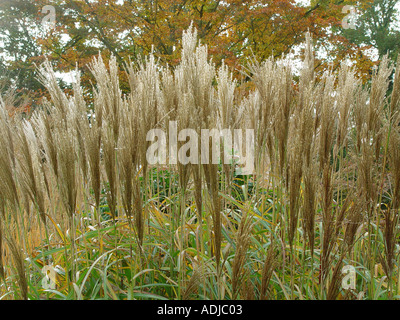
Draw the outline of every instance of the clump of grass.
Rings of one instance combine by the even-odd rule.
[[[51,96],[28,120],[10,116],[3,102],[0,107],[0,275],[0,297],[7,299],[276,299],[349,299],[360,295],[347,292],[341,286],[343,265],[355,265],[364,276],[358,277],[356,292],[363,292],[366,299],[399,297],[398,228],[400,197],[400,159],[398,147],[400,143],[400,82],[398,60],[392,92],[388,92],[389,78],[394,66],[384,57],[369,86],[363,86],[351,68],[342,63],[337,72],[331,70],[322,75],[315,74],[311,38],[307,35],[304,63],[298,83],[294,82],[293,71],[289,62],[271,58],[259,63],[254,59],[243,69],[255,87],[245,94],[225,64],[217,68],[208,58],[207,47],[197,43],[197,30],[192,26],[183,33],[181,61],[174,69],[162,66],[151,54],[141,62],[131,61],[124,70],[119,70],[115,57],[106,64],[100,56],[88,67],[94,76],[93,105],[89,107],[85,101],[78,72],[72,94],[66,94],[60,87],[50,63],[46,61],[39,69],[39,78]],[[234,153],[237,146],[223,140],[217,148],[209,138],[199,154],[177,153],[190,137],[179,138],[177,150],[168,150],[167,163],[148,163],[149,130],[161,129],[168,133],[186,128],[197,134],[198,146],[202,142],[201,129],[254,129],[254,172],[246,177],[237,173],[241,163],[201,163],[202,152],[217,153],[223,161],[227,151]],[[54,268],[57,275],[56,289],[48,290],[42,286],[44,266]],[[122,73],[129,81],[130,92],[122,95],[119,78]],[[172,144],[177,137],[169,136],[163,143]],[[183,164],[177,157],[189,160]]]

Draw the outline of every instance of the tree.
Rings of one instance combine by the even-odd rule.
[[[15,94],[20,98],[29,94],[32,98],[32,95],[43,95],[43,88],[36,78],[34,62],[41,56],[41,50],[35,39],[40,29],[37,17],[37,7],[35,3],[31,1],[21,0],[4,0],[0,2],[0,41],[1,45],[0,52],[2,56],[0,60],[0,77],[2,93],[12,90],[16,90]]]
[[[261,61],[271,56],[280,57],[302,43],[306,32],[310,31],[315,41],[316,50],[331,46],[329,54],[339,59],[344,47],[346,54],[357,52],[358,48],[349,44],[349,40],[336,32],[332,32],[332,28],[339,26],[343,17],[342,6],[356,1],[330,0],[312,1],[310,6],[303,5],[295,0],[158,0],[37,0],[33,1],[20,0],[7,2],[7,8],[14,20],[25,14],[28,27],[40,30],[41,8],[46,5],[54,6],[56,10],[56,27],[44,35],[43,30],[33,35],[25,32],[18,26],[15,41],[29,37],[30,47],[21,48],[10,45],[5,48],[8,56],[12,56],[15,50],[22,50],[29,58],[18,57],[15,61],[28,61],[27,69],[33,75],[32,62],[42,60],[44,55],[48,56],[57,70],[66,72],[78,66],[82,72],[82,83],[89,93],[91,89],[91,75],[88,66],[93,57],[100,52],[105,60],[114,54],[122,68],[127,59],[140,60],[143,55],[153,52],[165,65],[176,65],[180,58],[181,34],[193,22],[198,31],[199,40],[208,45],[210,55],[217,66],[223,61],[234,69],[239,70],[248,57],[254,57]],[[329,65],[322,58],[317,66],[323,72]],[[128,86],[122,77],[122,87],[128,90]],[[22,5],[30,9],[25,11]],[[236,76],[241,76],[237,71]]]
[[[400,4],[400,0],[374,0],[372,6],[361,12],[360,16],[358,17],[355,30],[344,30],[344,35],[352,42],[360,46],[367,45],[376,49],[380,59],[384,55],[388,53],[390,58],[395,60],[400,48],[400,29],[395,27],[399,22],[399,13],[396,7],[397,4]]]
[[[372,66],[377,64],[386,53],[393,62],[397,60],[397,56],[400,48],[400,28],[396,28],[399,24],[399,12],[395,5],[400,4],[400,0],[373,0],[369,6],[362,8],[364,10],[358,10],[358,16],[355,23],[355,29],[342,30],[342,35],[348,39],[353,48],[353,52],[357,52],[355,59],[358,69],[363,76],[364,80],[368,81],[372,73]],[[377,61],[373,62],[371,58],[371,48],[378,54]],[[392,85],[392,81],[388,89],[391,91]],[[395,73],[393,70],[392,78]]]

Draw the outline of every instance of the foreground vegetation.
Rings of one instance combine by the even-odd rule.
[[[27,121],[9,116],[3,104],[0,115],[0,211],[0,298],[5,299],[397,299],[400,293],[398,231],[400,196],[400,72],[398,68],[389,94],[389,79],[393,69],[386,58],[374,73],[371,85],[367,88],[356,78],[353,69],[343,64],[337,73],[328,72],[318,79],[314,73],[314,61],[309,37],[299,83],[294,83],[290,64],[282,61],[249,62],[246,71],[256,87],[249,94],[242,93],[225,65],[216,70],[207,57],[207,48],[197,44],[196,30],[190,28],[183,36],[182,61],[173,71],[163,67],[150,55],[138,68],[133,63],[126,70],[131,89],[128,95],[121,95],[116,60],[111,60],[108,69],[100,58],[92,62],[91,69],[96,80],[93,106],[86,105],[78,78],[71,96],[66,96],[59,87],[49,62],[40,67],[40,79],[52,98]],[[178,121],[178,128],[223,128],[256,130],[254,175],[239,175],[237,163],[227,164],[149,165],[145,154],[151,142],[146,141],[147,132],[156,127],[168,132],[168,121]],[[355,266],[356,288],[346,290],[342,285],[342,268],[347,265]],[[55,269],[56,287],[49,286],[44,273],[51,272]]]

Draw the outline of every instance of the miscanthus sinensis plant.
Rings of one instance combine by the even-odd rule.
[[[254,89],[244,95],[227,66],[216,67],[207,57],[207,47],[197,42],[197,31],[191,27],[183,34],[181,63],[173,69],[161,66],[151,54],[142,62],[131,62],[124,71],[129,80],[130,92],[122,95],[119,80],[120,71],[114,58],[106,65],[100,56],[89,65],[95,80],[92,106],[88,106],[80,86],[78,73],[72,95],[66,95],[59,86],[49,61],[39,68],[39,79],[47,89],[51,98],[27,120],[9,116],[3,102],[0,110],[0,298],[5,299],[398,299],[400,291],[398,231],[400,196],[400,72],[385,57],[375,71],[370,85],[364,86],[350,66],[342,64],[339,71],[315,75],[311,39],[307,37],[306,52],[299,82],[295,84],[290,63],[270,58],[262,63],[250,60],[244,71],[254,84]],[[200,162],[149,164],[146,154],[152,142],[147,139],[149,130],[160,129],[169,134],[171,122],[175,122],[178,130],[189,128],[199,136],[203,128],[254,130],[254,172],[250,175],[238,174],[236,162],[204,163]],[[347,266],[355,267],[355,280],[352,286],[344,285],[342,269]],[[178,147],[184,146],[187,141],[177,141]],[[167,146],[173,137],[167,134]]]

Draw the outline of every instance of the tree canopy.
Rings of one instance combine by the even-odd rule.
[[[87,90],[91,91],[91,76],[88,66],[93,57],[100,53],[106,61],[113,54],[122,68],[128,60],[139,61],[151,51],[164,64],[174,66],[180,61],[181,34],[192,22],[197,29],[199,40],[208,46],[209,54],[217,65],[223,62],[238,71],[249,57],[262,61],[272,56],[277,57],[289,54],[303,42],[307,30],[312,34],[316,51],[321,53],[317,58],[316,69],[321,72],[330,67],[336,68],[344,58],[350,59],[357,68],[359,75],[367,81],[374,62],[366,51],[375,47],[381,56],[388,51],[393,58],[399,46],[399,31],[392,27],[396,21],[396,0],[367,0],[363,1],[325,0],[298,1],[294,0],[224,0],[63,0],[5,0],[0,3],[0,35],[1,53],[0,68],[20,91],[29,92],[36,98],[43,96],[42,87],[36,79],[35,66],[47,57],[59,72],[67,72],[77,67],[82,71],[82,83]],[[356,6],[359,13],[356,30],[344,30],[341,23],[348,13],[342,11],[347,4]],[[55,7],[56,19],[55,28],[44,27],[42,21],[46,14],[42,12],[42,8],[49,5]],[[298,50],[293,55],[301,56],[302,52]],[[235,76],[240,77],[239,71]]]

